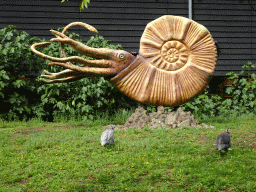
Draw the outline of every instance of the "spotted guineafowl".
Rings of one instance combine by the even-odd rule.
[[[228,150],[229,149],[231,145],[231,141],[229,133],[230,133],[228,128],[227,131],[220,134],[217,138],[217,142],[216,149],[219,150],[219,154],[220,156],[220,151],[224,149],[224,150]]]
[[[108,143],[111,143],[111,145],[114,141],[114,131],[115,125],[113,125],[111,129],[107,129],[102,133],[101,138],[101,145],[103,146]]]

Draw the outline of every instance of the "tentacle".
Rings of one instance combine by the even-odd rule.
[[[54,79],[61,78],[69,76],[85,75],[84,73],[75,71],[74,70],[66,69],[62,71],[57,73],[52,73],[45,70],[44,71],[46,75],[41,75],[42,77],[47,78]]]
[[[77,62],[83,64],[83,67],[87,66],[90,67],[95,67],[106,68],[110,68],[114,67],[114,62],[107,60],[86,60],[81,57],[73,56],[72,57],[64,58],[60,61],[64,61],[64,62],[68,60],[69,61]],[[69,65],[75,66],[71,62]],[[54,63],[53,61],[52,63]]]
[[[98,31],[92,26],[88,24],[80,22],[75,22],[71,23],[64,28],[62,32],[63,36],[61,37],[65,38],[69,38],[68,37],[64,35],[67,31],[67,30],[73,26],[81,26],[86,28],[91,31],[95,33],[98,33]],[[66,58],[67,57],[65,51],[63,44],[64,43],[60,43],[61,47],[61,50],[63,58]],[[58,35],[53,33],[56,37],[60,37]],[[67,62],[68,64],[72,64],[73,63]]]
[[[38,43],[31,46],[32,51],[40,56],[53,61],[58,61],[47,64],[50,65],[57,65],[69,68],[59,73],[51,73],[45,70],[46,75],[42,75],[42,77],[50,79],[55,79],[47,81],[42,79],[39,79],[46,83],[52,83],[69,82],[84,78],[86,76],[101,76],[105,77],[116,74],[116,70],[112,68],[115,64],[115,63],[106,59],[106,53],[101,54],[103,50],[89,47],[81,43],[75,41],[71,39],[65,35],[66,32],[70,27],[79,25],[84,27],[93,32],[98,33],[98,31],[93,27],[87,24],[80,22],[73,22],[65,27],[61,33],[57,31],[51,30],[52,34],[56,36],[56,39],[51,39],[51,42],[60,42],[61,48],[62,58],[57,58],[46,55],[36,50],[35,47],[40,46],[40,47],[45,46],[50,44],[49,42],[43,43]],[[76,50],[81,53],[85,55],[92,56],[97,58],[101,58],[103,60],[87,60],[81,57],[73,56],[68,58],[65,52],[63,43],[66,43],[71,46]],[[87,66],[80,67],[72,64],[71,61],[81,63]],[[99,68],[92,68],[86,67],[88,66],[94,67],[101,67]],[[63,78],[63,77],[70,76],[67,78]],[[103,49],[106,51],[108,50]],[[61,78],[63,79],[57,79]]]
[[[61,41],[60,43],[62,56],[63,58],[67,58],[64,47],[64,45]],[[54,35],[58,38],[61,38],[61,37],[54,33],[52,34]],[[62,38],[68,38],[68,37],[63,34],[62,33]],[[69,64],[73,64],[69,61],[65,63]]]
[[[98,33],[98,31],[92,26],[88,24],[81,22],[74,22],[72,23],[71,23],[68,25],[63,29],[62,33],[65,34],[68,29],[73,26],[82,26],[95,33]]]
[[[74,76],[62,79],[48,80],[48,81],[41,79],[39,80],[41,81],[48,84],[55,83],[70,82],[76,81],[81,79],[85,77],[85,75],[80,75],[82,76]]]
[[[70,38],[62,33],[51,29],[50,32],[55,36],[57,36],[55,37],[62,39],[60,38],[70,39]]]
[[[45,54],[42,53],[36,50],[35,47],[44,47],[50,44],[50,42],[45,42],[41,43],[36,43],[31,46],[31,50],[38,55],[42,57],[44,57]]]
[[[109,55],[108,56],[110,49],[104,48],[94,48],[87,46],[84,44],[73,40],[69,38],[63,34],[59,32],[54,30],[50,30],[52,34],[56,35],[54,36],[60,36],[57,38],[53,38],[49,41],[54,42],[58,42],[67,44],[73,48],[73,49],[82,54],[85,55],[95,58],[103,59],[107,59]],[[61,37],[63,38],[60,38]]]
[[[65,82],[70,82],[75,81],[81,79],[85,77],[92,76],[94,76],[94,74],[86,74],[82,72],[79,72],[68,69],[67,69],[57,73],[52,73],[45,70],[44,71],[44,72],[49,75],[41,75],[41,77],[49,79],[55,79],[53,80],[47,80],[40,79],[40,81],[42,81],[46,83],[51,83],[58,82],[56,83]],[[69,76],[67,79],[62,77],[66,77],[67,75]],[[59,78],[62,78],[62,79]]]
[[[81,26],[86,28],[91,31],[95,33],[98,33],[98,31],[92,26],[88,24],[80,22],[75,22],[71,23],[64,28],[60,36],[58,34],[54,33],[52,34],[54,35],[58,38],[62,37],[63,38],[69,38],[65,35],[64,35],[67,31],[67,30],[73,26]],[[64,47],[63,43],[60,42],[61,49],[62,55],[63,58],[67,58]],[[68,61],[69,62],[65,62],[68,64],[72,64],[72,63]]]
[[[63,58],[67,58],[64,47],[64,44],[62,43],[60,43],[61,50],[62,56]],[[67,63],[68,64],[72,64],[69,60]]]
[[[37,43],[32,45],[31,47],[32,51],[36,53],[38,55],[44,58],[54,61],[58,61],[67,62],[71,60],[69,59],[79,61],[80,59],[82,60],[86,60],[81,57],[73,56],[74,57],[64,58],[58,58],[50,56],[47,55],[40,52],[35,49],[35,47],[40,47],[45,46],[50,44],[49,42],[45,42],[43,43]]]
[[[48,64],[49,65],[56,65],[63,66],[63,67],[71,69],[79,72],[83,72],[86,73],[86,76],[93,74],[95,75],[93,76],[100,76],[104,77],[116,74],[116,70],[111,68],[104,68],[106,69],[98,68],[82,67],[77,66],[75,65],[71,65],[63,63],[57,62],[53,62]]]
[[[103,67],[107,68],[112,66],[112,62],[107,60],[87,60],[81,57],[75,56],[73,56],[65,58],[58,58],[49,56],[38,51],[34,48],[37,47],[45,46],[51,43],[47,42],[44,42],[46,43],[37,43],[32,45],[31,48],[34,52],[40,56],[53,61],[62,62],[77,62],[88,66],[97,67]],[[69,65],[73,65],[72,63],[68,63]]]
[[[67,31],[67,30],[73,26],[80,26],[84,27],[93,32],[98,34],[98,31],[92,26],[88,24],[81,22],[75,22],[68,24],[63,30],[61,33],[64,35]],[[58,38],[59,36],[57,34],[53,34]],[[65,37],[61,37],[63,38],[67,38],[67,36]]]

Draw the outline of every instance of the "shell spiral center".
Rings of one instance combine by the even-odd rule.
[[[173,70],[177,70],[183,67],[186,63],[188,59],[188,50],[186,46],[182,42],[175,40],[171,40],[166,42],[162,45],[161,52],[162,59],[166,61],[168,64],[166,65],[170,65],[165,69]]]

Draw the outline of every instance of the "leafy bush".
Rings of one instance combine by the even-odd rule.
[[[254,74],[250,73],[251,67],[255,68],[256,64],[251,64],[253,63],[249,62],[245,65],[242,67],[245,68],[249,71],[243,70],[239,73],[230,72],[226,74],[232,76],[228,79],[234,80],[233,83],[238,85],[229,87],[226,89],[226,93],[230,94],[233,96],[233,100],[229,99],[226,101],[226,105],[230,107],[224,112],[228,112],[227,110],[235,111],[239,111],[239,113],[256,113],[255,104],[256,106],[256,97],[255,99],[256,91],[256,74]],[[245,72],[248,78],[244,78],[238,79],[239,75],[244,74]]]
[[[240,78],[238,81],[239,75],[244,74],[245,70],[243,70],[239,73],[230,72],[225,75],[230,75],[229,79],[233,80],[233,86],[226,88],[225,92],[233,97],[232,99],[225,99],[220,96],[216,94],[209,94],[207,90],[208,86],[207,87],[202,94],[186,103],[182,104],[181,106],[183,109],[191,111],[193,114],[197,114],[202,117],[208,116],[220,116],[218,115],[227,116],[235,116],[239,115],[243,113],[252,113],[256,114],[255,106],[256,104],[256,97],[255,99],[256,91],[256,75],[250,73],[251,68],[256,66],[251,64],[253,63],[249,62],[245,66],[244,64],[243,68],[247,68],[248,72],[246,72],[247,77]],[[247,80],[253,77],[253,81],[249,81]],[[235,86],[236,82],[238,84]]]
[[[19,116],[24,115],[28,115],[32,113],[30,106],[34,104],[34,99],[37,99],[36,94],[30,94],[35,92],[36,86],[36,82],[31,80],[27,81],[23,81],[18,78],[24,75],[24,67],[29,68],[29,72],[39,72],[41,68],[40,64],[43,62],[38,57],[31,53],[30,49],[30,45],[40,40],[35,37],[28,40],[29,35],[24,31],[20,33],[15,29],[13,25],[10,25],[0,30],[0,37],[1,41],[0,48],[0,96],[2,99],[0,100],[1,110],[1,118],[6,119],[19,119]],[[31,61],[37,64],[33,65]]]
[[[64,116],[70,118],[74,117],[78,119],[95,119],[96,116],[107,114],[111,115],[121,108],[130,109],[139,106],[143,106],[150,112],[156,111],[156,106],[140,104],[126,96],[117,89],[103,77],[87,77],[73,82],[63,83],[46,84],[40,81],[40,77],[33,76],[31,73],[42,73],[44,69],[51,72],[58,72],[64,69],[59,66],[52,66],[46,65],[51,62],[38,56],[31,51],[30,46],[35,43],[42,42],[46,42],[45,38],[42,40],[35,37],[29,39],[29,35],[24,31],[20,33],[11,25],[0,30],[0,39],[2,39],[0,46],[0,97],[4,99],[0,99],[1,111],[0,118],[7,120],[16,120],[29,119],[35,117],[40,117],[44,120],[52,121]],[[216,94],[209,94],[208,90],[209,86],[207,86],[203,93],[180,106],[186,111],[190,111],[194,114],[202,117],[223,115],[241,113],[256,113],[255,106],[256,102],[255,95],[256,81],[255,74],[247,73],[248,77],[252,77],[254,81],[248,81],[244,78],[237,80],[238,76],[246,71],[242,70],[239,74],[232,72],[226,74],[231,75],[230,79],[235,79],[234,83],[238,82],[237,86],[229,87],[226,89],[226,93],[231,94],[234,99],[224,99],[220,96]],[[85,44],[90,47],[101,48],[120,49],[122,45],[112,45],[101,36],[91,36]],[[43,53],[55,57],[62,57],[59,43],[51,43],[48,47],[40,48]],[[80,56],[86,59],[94,59],[78,53],[68,46],[64,45],[67,56]],[[79,42],[83,43],[78,34],[67,32],[67,36]],[[245,67],[250,71],[251,67],[255,67],[250,61]],[[19,79],[24,75],[29,78],[25,81]],[[168,111],[172,111],[174,107],[164,107]],[[59,27],[58,32],[64,29]]]
[[[34,72],[42,73],[43,69],[52,72],[57,72],[64,69],[59,66],[47,66],[50,62],[38,56],[31,51],[30,46],[35,43],[47,41],[45,39],[41,40],[35,37],[30,39],[25,39],[30,36],[25,32],[20,33],[10,25],[0,30],[1,43],[0,50],[0,59],[1,63],[0,70],[0,97],[5,98],[1,103],[2,109],[0,117],[6,120],[20,120],[35,117],[40,117],[46,120],[52,121],[55,117],[62,116],[74,116],[85,119],[92,119],[96,116],[104,112],[111,114],[116,108],[127,108],[137,104],[114,87],[106,80],[102,77],[87,77],[80,80],[68,83],[62,83],[46,84],[40,81],[40,77],[30,77],[26,82],[18,79],[25,74],[17,67],[23,67],[29,64],[30,68],[29,73]],[[121,49],[120,45],[112,45],[101,36],[91,36],[85,44],[91,47],[102,48]],[[61,57],[61,52],[59,43],[52,43],[47,47],[41,48],[43,53],[55,57]],[[67,56],[81,56],[86,59],[93,59],[75,52],[71,47],[64,45]],[[66,33],[69,38],[79,37],[79,35],[74,33]],[[82,39],[74,39],[77,41],[82,42]],[[59,28],[58,31],[64,30]]]

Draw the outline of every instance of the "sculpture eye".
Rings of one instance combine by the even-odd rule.
[[[120,59],[124,59],[125,55],[124,57],[124,54],[120,54],[119,57]]]

